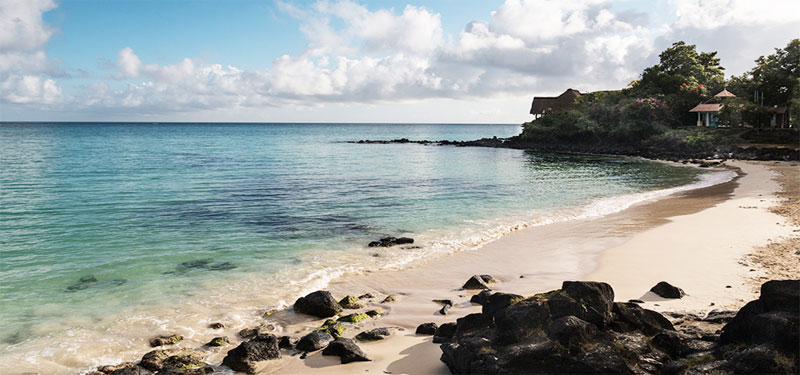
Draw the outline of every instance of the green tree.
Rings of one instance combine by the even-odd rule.
[[[661,62],[644,70],[640,79],[633,84],[632,90],[636,96],[653,95],[667,95],[680,94],[682,85],[687,85],[693,87],[699,86],[710,89],[720,89],[724,83],[724,69],[720,64],[720,59],[716,57],[717,52],[698,52],[695,45],[688,45],[682,41],[678,41],[658,55]]]
[[[740,76],[731,77],[727,84],[731,91],[742,97],[745,97],[761,105],[762,94],[764,106],[784,105],[797,98],[798,88],[800,84],[800,39],[794,39],[788,43],[784,49],[776,48],[775,53],[768,56],[762,56],[755,60],[756,65],[749,71]],[[757,90],[759,94],[757,101],[754,94]]]

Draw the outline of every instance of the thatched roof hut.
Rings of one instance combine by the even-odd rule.
[[[571,109],[575,102],[575,100],[582,95],[579,91],[570,88],[557,97],[534,97],[531,107],[530,113],[537,117],[550,113],[564,111]]]

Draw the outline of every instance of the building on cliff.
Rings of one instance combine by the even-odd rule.
[[[569,88],[563,93],[556,97],[534,97],[531,107],[530,112],[534,117],[535,119],[551,113],[566,111],[573,107],[576,99],[582,95],[579,91]]]

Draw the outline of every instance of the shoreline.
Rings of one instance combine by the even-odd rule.
[[[605,254],[622,248],[634,238],[670,224],[674,217],[695,215],[734,199],[741,179],[754,177],[748,174],[729,182],[671,195],[652,202],[639,203],[622,211],[598,218],[591,218],[526,228],[509,233],[475,251],[465,251],[422,261],[404,270],[387,270],[371,272],[361,275],[348,275],[334,280],[327,288],[338,298],[348,295],[375,294],[376,298],[366,301],[365,309],[380,308],[386,313],[382,318],[348,326],[344,336],[351,337],[361,331],[377,327],[401,327],[390,338],[377,343],[358,343],[374,361],[341,365],[336,357],[322,357],[319,352],[311,354],[304,361],[286,352],[281,360],[261,362],[262,373],[316,373],[321,372],[342,373],[358,371],[388,371],[394,373],[448,373],[446,366],[438,359],[441,353],[437,345],[431,345],[429,336],[416,336],[413,331],[417,324],[428,322],[444,323],[480,310],[480,306],[468,302],[472,293],[457,289],[472,274],[491,274],[502,282],[493,285],[493,290],[528,295],[558,288],[563,280],[594,280],[610,282],[619,295],[626,293],[611,281],[592,277],[607,264],[614,264]],[[289,310],[283,310],[267,318],[264,327],[272,327],[276,335],[300,336],[318,327],[324,320],[310,320],[309,316],[295,314]],[[234,336],[233,345],[209,351],[205,362],[219,364],[227,351],[237,345],[240,338]],[[451,298],[456,302],[447,316],[434,314],[441,306],[431,299]],[[526,243],[537,242],[535,260],[517,261],[531,256]],[[397,295],[395,303],[380,303],[386,295]],[[776,193],[779,189],[775,185],[766,189]],[[762,163],[751,168],[767,170]],[[186,342],[176,347],[192,348]],[[576,233],[574,226],[581,226],[580,233]],[[651,285],[640,285],[645,292]],[[647,308],[654,309],[654,301]],[[544,266],[557,269],[540,269]],[[571,250],[564,255],[564,248]],[[679,287],[688,287],[676,282]]]
[[[687,228],[709,215],[716,217],[729,215],[732,210],[743,210],[741,217],[748,216],[752,236],[733,252],[716,252],[709,257],[699,258],[695,252],[687,249],[672,258],[683,263],[688,259],[702,259],[699,267],[720,263],[724,266],[717,274],[733,273],[710,286],[705,286],[706,274],[702,273],[693,278],[667,280],[687,290],[688,296],[683,299],[667,301],[653,296],[643,306],[658,311],[706,313],[713,309],[737,309],[758,295],[749,285],[750,267],[739,263],[754,247],[777,237],[791,235],[791,228],[777,215],[768,211],[779,199],[773,195],[781,191],[765,163],[732,162],[733,167],[743,171],[734,181],[681,193],[652,202],[641,204],[602,218],[528,228],[508,234],[476,251],[453,254],[408,270],[351,277],[333,282],[327,289],[337,296],[362,292],[390,294],[404,293],[395,304],[371,303],[366,308],[388,308],[389,312],[385,317],[348,330],[344,336],[351,337],[360,331],[377,327],[399,326],[405,329],[380,343],[358,343],[374,361],[340,365],[337,358],[313,353],[305,361],[292,357],[266,362],[262,371],[266,373],[327,373],[372,372],[449,374],[449,370],[439,359],[442,351],[428,337],[413,334],[414,326],[425,322],[446,323],[471,313],[480,312],[480,306],[467,302],[473,293],[457,289],[472,274],[490,274],[502,282],[492,285],[494,291],[528,295],[559,288],[562,280],[592,280],[608,282],[615,288],[618,302],[641,297],[662,277],[672,276],[657,273],[648,276],[651,280],[634,279],[630,268],[623,273],[615,272],[626,267],[640,267],[629,263],[640,243],[662,240],[674,230],[676,237],[686,235]],[[573,249],[584,255],[584,265],[570,270],[554,271],[534,277],[535,272],[521,272],[539,264],[559,264],[558,249]],[[520,261],[514,256],[523,256],[529,242],[549,244],[551,251],[543,251],[544,245],[537,245],[537,259],[532,263]],[[455,304],[447,316],[435,315],[439,305],[430,300],[452,298]],[[731,278],[739,281],[735,288],[722,288],[722,292],[713,292],[718,283],[732,283]],[[732,237],[729,230],[712,239],[711,243],[726,237],[739,242],[742,237]],[[581,233],[591,235],[577,240],[572,226],[582,226]],[[652,256],[662,248],[650,247],[639,256]],[[652,262],[649,271],[667,268],[668,264]],[[709,305],[705,298],[714,298],[714,307]],[[723,226],[730,223],[708,223]]]

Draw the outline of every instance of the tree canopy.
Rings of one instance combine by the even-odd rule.
[[[676,94],[687,87],[705,89],[703,88],[714,89],[721,88],[724,82],[724,69],[720,64],[720,59],[716,57],[717,52],[698,52],[695,45],[689,45],[682,41],[677,41],[659,55],[660,61],[659,63],[644,70],[640,79],[633,84],[632,90],[635,95],[665,95]]]

